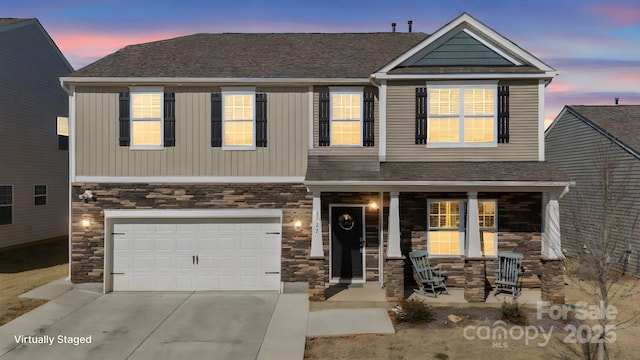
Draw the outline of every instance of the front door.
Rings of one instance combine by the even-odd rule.
[[[332,280],[347,283],[357,280],[364,281],[363,261],[365,244],[364,233],[363,206],[331,206],[331,274]]]

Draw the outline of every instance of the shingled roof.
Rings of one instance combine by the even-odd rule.
[[[128,46],[89,65],[71,74],[70,77],[175,77],[198,78],[204,77],[217,78],[365,78],[426,38],[426,33],[267,33],[261,34],[247,33],[197,34],[160,41]]]
[[[30,20],[31,19],[13,18],[0,18],[0,27],[1,27],[24,21]]]
[[[640,105],[611,105],[607,106],[595,105],[572,105],[567,108],[584,121],[590,122],[608,134],[613,138],[640,154],[640,133],[637,129],[640,118]]]

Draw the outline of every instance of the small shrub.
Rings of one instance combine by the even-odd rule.
[[[447,354],[441,353],[437,353],[434,357],[439,360],[445,360],[449,359],[449,356]]]
[[[518,301],[506,302],[506,301],[502,303],[501,310],[501,319],[509,323],[519,325],[528,325],[529,321],[528,316],[517,302]]]
[[[427,322],[431,320],[432,314],[431,307],[425,303],[419,300],[413,299],[408,300],[404,299],[398,303],[400,310],[398,314],[398,320],[401,322],[415,323],[422,322]]]

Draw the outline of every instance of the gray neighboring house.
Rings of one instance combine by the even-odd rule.
[[[614,105],[608,106],[566,105],[545,133],[546,160],[570,176],[576,183],[575,188],[560,200],[560,216],[563,248],[570,253],[577,254],[583,251],[585,227],[576,224],[600,224],[597,208],[600,199],[597,195],[602,193],[603,165],[615,168],[615,188],[624,192],[624,199],[629,200],[631,208],[627,207],[611,210],[621,212],[613,218],[616,223],[612,230],[620,241],[614,254],[616,261],[624,257],[625,250],[631,250],[627,270],[636,274],[640,274],[639,244],[637,236],[632,235],[633,216],[640,208],[640,195],[637,184],[640,177],[640,132],[636,129],[640,118],[640,105]],[[589,218],[576,220],[576,217]],[[581,211],[576,211],[579,206]]]
[[[68,110],[68,97],[60,87],[59,78],[74,70],[37,19],[0,18],[0,248],[68,235],[68,131],[65,127]]]

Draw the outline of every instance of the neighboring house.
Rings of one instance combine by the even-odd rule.
[[[403,297],[405,285],[414,287],[407,252],[413,249],[429,249],[433,262],[443,263],[449,286],[464,287],[467,301],[483,301],[498,251],[517,251],[526,254],[524,287],[541,287],[545,300],[564,301],[561,254],[551,250],[559,246],[559,231],[542,223],[557,224],[559,194],[571,184],[569,178],[544,161],[544,90],[557,71],[465,13],[433,33],[199,34],[126,47],[62,79],[70,95],[70,132],[72,200],[72,281],[77,282],[104,281],[105,291],[136,290],[203,290],[288,289],[308,285],[310,299],[324,300],[326,287],[338,283],[380,282],[389,298]],[[80,193],[94,197],[81,201]]]
[[[68,97],[60,87],[59,77],[67,75],[74,70],[37,19],[0,18],[0,248],[64,236],[69,233],[69,210],[68,155],[66,130],[69,107]],[[56,135],[57,127],[61,127],[62,135]]]
[[[625,270],[640,276],[640,260],[638,256],[639,245],[637,233],[640,226],[638,218],[640,207],[640,136],[636,126],[640,121],[640,105],[622,105],[600,106],[573,105],[564,107],[545,134],[547,160],[566,173],[576,182],[575,188],[563,198],[560,218],[563,231],[563,248],[575,255],[594,247],[591,239],[601,239],[611,233],[611,238],[606,241],[611,255],[609,260],[619,263],[620,269],[626,264]],[[609,218],[609,226],[604,226],[603,221],[604,217],[603,210],[613,215]],[[607,174],[609,186],[605,187],[605,174]],[[609,234],[599,233],[605,227]],[[603,197],[606,192],[609,200],[605,202]],[[592,228],[590,224],[596,224],[597,228]]]

